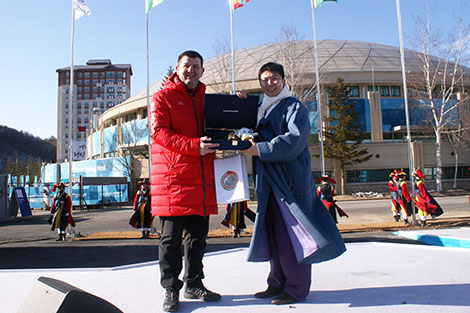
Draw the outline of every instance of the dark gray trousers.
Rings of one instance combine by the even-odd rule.
[[[163,288],[172,288],[179,291],[183,285],[183,281],[190,287],[202,287],[202,280],[204,277],[202,260],[205,252],[207,233],[208,235],[209,216],[205,217],[196,215],[191,215],[187,216],[160,217],[162,228],[162,234],[159,247],[159,260],[161,277],[160,281]],[[183,264],[183,255],[181,247],[182,243],[184,247],[184,263],[185,269],[182,282],[179,278]]]

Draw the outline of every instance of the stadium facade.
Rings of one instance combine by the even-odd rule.
[[[347,167],[346,191],[350,193],[358,191],[387,191],[388,174],[395,169],[403,169],[408,173],[408,148],[406,136],[405,108],[399,48],[375,43],[343,40],[323,40],[317,42],[322,106],[322,114],[328,115],[328,90],[340,76],[349,87],[350,95],[359,114],[359,122],[366,135],[362,145],[373,156],[369,161]],[[257,76],[260,65],[273,60],[284,65],[288,84],[311,111],[312,137],[318,132],[317,105],[315,98],[315,70],[313,54],[313,42],[309,40],[267,44],[236,51],[235,58],[236,89],[262,96]],[[148,162],[144,155],[148,151],[147,104],[145,88],[123,102],[105,111],[99,118],[98,126],[87,137],[87,159],[95,159],[127,155],[129,151],[141,151],[134,154],[132,166],[135,178],[148,176]],[[436,159],[435,136],[425,122],[429,117],[428,113],[418,107],[411,86],[418,84],[422,73],[417,51],[405,50],[405,61],[407,73],[413,160],[415,167],[421,167],[432,190],[436,172]],[[443,140],[441,153],[444,189],[451,187],[455,165],[455,156],[459,155],[458,176],[458,188],[470,189],[470,146],[460,146],[456,152],[447,140]],[[232,87],[231,54],[222,54],[204,61],[205,72],[202,80],[207,86],[207,93],[230,93]],[[465,91],[470,89],[470,69],[462,67],[466,75],[451,101],[457,102],[466,97]],[[319,145],[313,143],[310,147],[312,158],[312,176],[320,176],[320,160],[314,156],[319,154]],[[150,96],[162,87],[163,79],[150,86]],[[470,108],[467,101],[457,114],[469,116]],[[334,175],[332,160],[325,159],[326,172]]]

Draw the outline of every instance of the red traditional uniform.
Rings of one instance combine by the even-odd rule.
[[[401,171],[397,173],[397,175],[399,179],[398,184],[398,202],[400,206],[400,208],[401,216],[405,224],[408,225],[409,224],[408,219],[408,215],[409,217],[412,213],[411,204],[411,198],[407,185],[405,178],[406,180],[406,173],[402,171]]]
[[[66,228],[70,225],[74,227],[75,223],[72,214],[72,202],[71,198],[65,191],[65,183],[59,183],[53,187],[52,192],[57,187],[59,188],[59,192],[54,195],[52,203],[50,210],[51,216],[49,220],[51,225],[51,231],[57,228],[59,236],[58,241],[66,241]]]
[[[425,176],[423,174],[420,169],[419,169],[412,174],[416,177],[415,190],[415,204],[418,209],[418,214],[420,218],[422,227],[426,226],[426,217],[430,214],[433,218],[443,214],[443,210],[431,195],[430,195],[425,186],[424,181]]]
[[[398,202],[398,184],[395,178],[396,172],[396,170],[389,175],[390,179],[388,185],[391,192],[391,202],[392,206],[391,208],[393,217],[394,217],[397,222],[400,221],[400,206]]]

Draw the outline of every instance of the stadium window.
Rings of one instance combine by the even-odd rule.
[[[383,97],[389,97],[390,95],[390,90],[389,86],[380,86],[380,95]]]
[[[390,86],[391,88],[391,96],[394,97],[400,97],[401,95],[400,86]]]
[[[359,87],[357,86],[349,86],[348,88],[349,92],[349,96],[352,97],[359,97]]]

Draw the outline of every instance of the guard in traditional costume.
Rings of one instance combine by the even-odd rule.
[[[66,230],[69,224],[70,225],[75,228],[75,223],[72,214],[72,200],[70,196],[65,192],[66,185],[62,182],[61,182],[53,186],[52,192],[55,192],[58,188],[58,192],[54,195],[52,203],[50,210],[51,215],[49,218],[49,222],[51,226],[51,230],[57,229],[59,236],[58,241],[66,241]]]
[[[392,206],[391,208],[392,214],[395,220],[398,222],[400,221],[400,206],[398,202],[398,182],[396,178],[397,171],[393,171],[389,176],[390,177],[388,185],[391,192],[391,202]]]
[[[408,218],[412,213],[411,197],[409,191],[407,187],[406,178],[407,174],[403,171],[399,171],[398,173],[397,171],[395,178],[398,178],[398,186],[397,190],[398,194],[398,202],[400,206],[400,213],[402,218],[405,225],[409,225]]]
[[[140,228],[142,232],[142,239],[149,239],[152,228],[154,218],[151,213],[151,208],[150,187],[149,189],[150,184],[148,180],[144,179],[139,182],[140,187],[135,196],[133,208],[134,212],[129,221],[130,225],[135,228]]]
[[[418,214],[421,222],[421,226],[424,227],[426,226],[426,218],[430,215],[434,218],[443,214],[443,211],[441,207],[427,190],[424,183],[425,176],[419,168],[412,174],[416,177],[415,186],[415,204],[418,209]]]
[[[248,217],[253,223],[255,220],[255,213],[248,208],[247,201],[241,201],[243,202],[228,203],[226,206],[226,213],[222,222],[220,223],[227,227],[232,227],[234,233],[233,238],[239,238],[241,233],[246,227],[244,216]]]
[[[317,194],[334,219],[335,223],[338,223],[337,214],[341,217],[345,216],[349,217],[342,209],[338,207],[334,199],[335,193],[335,187],[336,181],[328,175],[324,175],[316,181],[321,184],[317,188]]]

